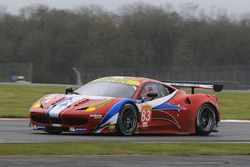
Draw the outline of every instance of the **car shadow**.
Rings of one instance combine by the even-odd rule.
[[[136,134],[129,136],[125,136],[117,134],[90,134],[86,133],[70,132],[64,132],[61,134],[50,134],[46,132],[42,132],[41,131],[37,132],[32,132],[30,133],[40,135],[57,136],[78,136],[95,137],[114,137],[118,138],[123,137],[121,138],[128,137],[139,137],[137,138],[144,137],[179,137],[177,136],[184,137],[198,137],[196,138],[203,137],[209,137],[218,136],[214,134],[214,133],[207,136],[201,136],[193,134]]]

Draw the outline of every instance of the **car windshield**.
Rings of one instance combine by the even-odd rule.
[[[83,95],[100,96],[117,97],[132,98],[137,89],[137,87],[132,85],[120,83],[112,82],[91,82],[85,85],[84,85],[75,91],[77,93]]]

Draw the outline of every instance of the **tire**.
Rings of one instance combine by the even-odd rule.
[[[131,104],[125,104],[122,108],[119,114],[118,118],[117,127],[117,131],[119,135],[129,136],[133,134],[135,131],[137,127],[138,120],[138,116],[136,108]]]
[[[205,105],[202,105],[198,112],[196,120],[196,134],[199,135],[209,135],[213,130],[216,125],[216,121],[215,110],[212,106],[208,104],[203,104]]]
[[[50,134],[57,135],[58,135],[62,133],[62,130],[55,129],[51,128],[47,129],[44,131]]]

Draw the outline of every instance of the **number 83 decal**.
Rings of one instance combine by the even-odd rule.
[[[150,122],[152,118],[152,106],[150,105],[142,105],[141,110],[141,122],[143,127],[147,127],[148,126],[148,122]]]

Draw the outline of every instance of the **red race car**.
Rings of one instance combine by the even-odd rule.
[[[210,88],[218,91],[222,91],[222,85],[195,84],[189,83],[180,83],[162,82],[151,79],[139,77],[121,77],[115,76],[113,77],[106,77],[97,79],[84,85],[75,91],[71,88],[67,88],[65,94],[50,94],[43,97],[33,104],[30,110],[31,125],[37,130],[42,130],[54,134],[59,134],[65,131],[71,132],[92,133],[114,133],[123,135],[142,134],[187,134],[208,135],[212,132],[215,132],[220,119],[220,112],[216,96],[199,93],[194,94],[194,88]],[[192,93],[187,93],[183,90],[178,89],[175,87],[188,87],[192,88]]]

